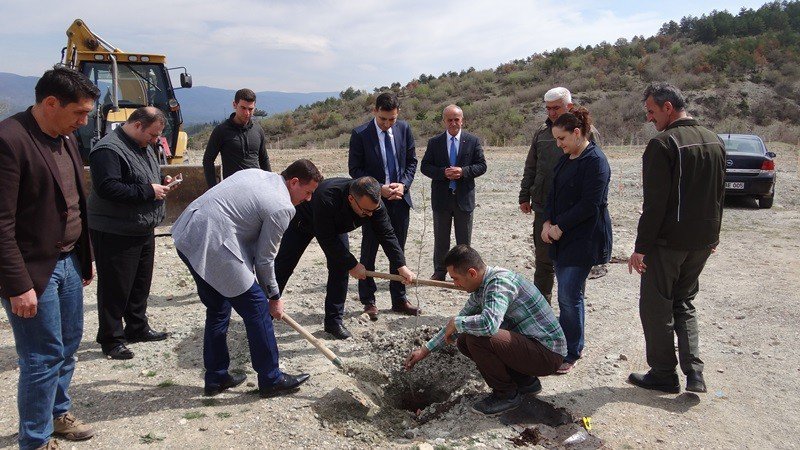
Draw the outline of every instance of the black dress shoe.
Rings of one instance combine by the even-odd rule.
[[[149,328],[148,329],[140,333],[134,335],[130,335],[126,334],[125,338],[128,343],[145,342],[159,341],[167,339],[169,333],[165,332],[158,332]]]
[[[108,351],[103,350],[104,355],[106,355],[108,359],[123,360],[131,359],[134,357],[134,353],[128,348],[123,344],[119,344]]]
[[[677,374],[663,375],[656,375],[651,371],[644,374],[631,373],[629,376],[628,381],[634,385],[645,389],[654,390],[670,393],[680,393],[680,387]]]
[[[447,276],[443,273],[434,273],[430,278],[431,280],[440,281],[445,281],[445,276]]]
[[[698,371],[690,371],[687,375],[687,379],[686,390],[693,392],[703,393],[707,392],[706,384],[705,384],[702,372]]]
[[[350,338],[352,335],[344,325],[338,324],[331,326],[325,326],[324,331],[330,334],[336,338],[336,339],[343,340]]]
[[[290,375],[284,373],[279,382],[271,386],[259,387],[259,394],[262,398],[266,398],[289,394],[299,389],[299,386],[310,378],[309,374]]]
[[[246,380],[247,376],[241,373],[235,373],[233,374],[228,374],[227,378],[223,382],[219,384],[206,384],[204,388],[204,396],[213,396],[217,395],[226,390],[237,386],[241,384]]]

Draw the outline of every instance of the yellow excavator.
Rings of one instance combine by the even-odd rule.
[[[165,113],[167,120],[157,151],[163,174],[174,175],[182,172],[184,181],[167,202],[167,223],[171,223],[190,202],[205,191],[206,185],[201,165],[184,166],[188,138],[186,132],[182,131],[182,118],[179,103],[175,95],[176,89],[192,87],[192,79],[184,67],[167,68],[165,55],[122,51],[91,31],[83,20],[77,18],[66,31],[67,45],[62,49],[61,64],[83,73],[100,89],[101,94],[87,124],[76,132],[80,149],[85,163],[93,145],[106,134],[125,122],[134,109],[143,106],[155,106]],[[170,70],[180,70],[180,88],[174,88],[169,74]],[[87,171],[87,182],[92,183]]]

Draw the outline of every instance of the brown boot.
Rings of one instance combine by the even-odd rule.
[[[55,439],[51,438],[48,442],[41,446],[36,449],[37,450],[60,450],[61,448],[58,441]]]
[[[54,430],[53,434],[57,436],[68,440],[77,441],[86,440],[94,436],[95,432],[93,428],[89,425],[76,418],[70,411],[58,417],[53,420]]]

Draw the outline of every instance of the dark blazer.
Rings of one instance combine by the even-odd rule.
[[[610,260],[612,244],[612,226],[607,206],[610,177],[610,167],[605,155],[595,143],[591,142],[578,158],[570,161],[566,154],[560,158],[554,169],[553,183],[545,210],[545,220],[549,220],[563,231],[563,236],[550,247],[550,255],[554,263],[565,266],[589,266],[606,263]]]
[[[348,233],[363,225],[370,226],[384,250],[390,262],[397,267],[406,266],[403,252],[391,224],[386,208],[381,200],[379,209],[370,216],[360,217],[353,210],[347,200],[352,179],[346,178],[327,178],[319,184],[311,199],[296,206],[296,213],[291,222],[299,229],[316,237],[328,260],[349,270],[357,265],[358,261],[337,237],[339,234]]]
[[[456,181],[456,198],[459,208],[464,211],[473,211],[475,207],[475,186],[474,179],[486,173],[487,167],[482,147],[477,136],[468,133],[462,130],[459,145],[459,150],[456,162],[456,167],[462,167],[462,178]],[[450,134],[446,131],[429,140],[426,151],[421,164],[421,172],[431,179],[431,204],[433,211],[446,209],[450,181],[444,175],[445,169],[450,166],[449,146]]]
[[[382,184],[387,184],[384,169],[384,163],[378,138],[378,131],[374,119],[352,130],[349,146],[349,156],[348,161],[349,173],[352,178],[358,178],[364,176],[371,176],[375,178]],[[405,185],[404,199],[410,207],[413,206],[410,191],[417,167],[417,160],[415,150],[415,143],[410,127],[406,122],[398,120],[392,127],[396,156],[399,163],[398,170],[399,182]]]
[[[67,214],[67,203],[62,193],[60,173],[50,149],[29,108],[26,112],[19,113],[0,122],[0,297],[17,296],[33,288],[38,296],[42,295],[48,283],[60,254],[61,242],[66,228]],[[75,246],[84,279],[92,279],[91,252],[87,223],[86,199],[82,184],[83,172],[80,155],[74,139],[63,135],[63,140],[73,162],[82,220],[82,233]]]

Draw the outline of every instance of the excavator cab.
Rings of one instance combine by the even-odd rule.
[[[124,122],[135,109],[144,106],[155,106],[165,113],[167,121],[159,147],[160,163],[166,165],[182,163],[188,140],[186,133],[181,130],[182,118],[166,64],[166,58],[162,55],[123,52],[90,31],[83,21],[77,19],[67,31],[67,46],[62,53],[62,63],[83,73],[100,89],[101,93],[89,118],[88,124],[77,131],[80,149],[85,162],[91,149],[96,142]],[[191,87],[191,77],[181,66],[181,88]]]

